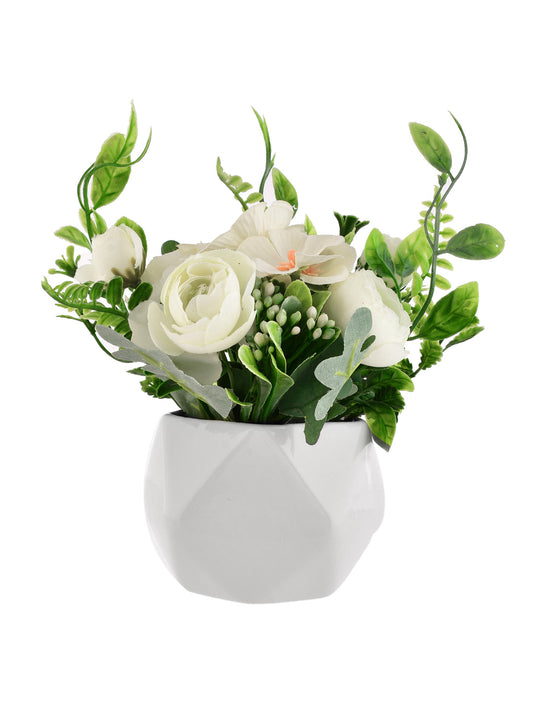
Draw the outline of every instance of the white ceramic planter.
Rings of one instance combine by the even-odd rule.
[[[384,509],[383,485],[376,454],[368,427],[364,422],[327,423],[318,443],[312,446],[306,445],[302,424],[264,425],[198,420],[169,413],[161,418],[150,455],[145,486],[145,501],[148,525],[157,550],[174,577],[190,591],[228,600],[252,603],[278,602],[323,597],[335,591],[354,566],[382,521]]]

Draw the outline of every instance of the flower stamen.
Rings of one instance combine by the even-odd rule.
[[[281,262],[277,265],[276,269],[283,272],[288,271],[296,267],[295,261],[295,257],[296,251],[294,250],[288,250],[288,262]]]

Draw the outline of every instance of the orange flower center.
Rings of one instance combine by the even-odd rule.
[[[277,270],[282,272],[290,270],[295,268],[295,250],[289,250],[288,255],[288,262],[281,262],[276,266]]]

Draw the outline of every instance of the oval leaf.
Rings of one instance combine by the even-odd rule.
[[[91,244],[85,234],[75,227],[71,226],[66,226],[57,230],[54,234],[59,237],[79,246],[85,247],[91,250]]]
[[[112,202],[119,196],[126,186],[131,171],[131,167],[119,167],[107,165],[95,171],[92,178],[91,199],[95,210]],[[95,167],[108,163],[129,162],[130,156],[125,152],[126,146],[126,140],[123,134],[115,133],[103,145],[95,163]]]
[[[296,213],[298,206],[298,200],[296,191],[294,187],[286,177],[277,168],[273,168],[272,175],[273,183],[276,199],[286,201],[293,207],[294,213]]]
[[[132,293],[128,302],[128,306],[129,310],[133,310],[137,305],[149,299],[152,293],[153,289],[153,285],[147,282],[142,282]]]
[[[123,280],[121,276],[117,276],[110,280],[107,286],[105,298],[112,306],[117,306],[121,302],[123,294],[124,288],[123,284]]]
[[[455,234],[449,241],[446,247],[446,252],[460,258],[474,260],[492,259],[500,254],[504,247],[505,241],[501,233],[496,229],[489,225],[480,223],[462,230]]]
[[[457,288],[438,301],[432,309],[418,334],[422,338],[432,340],[440,340],[454,335],[471,324],[474,318],[477,309],[479,296],[477,282],[470,282]]]
[[[452,159],[450,151],[443,139],[433,129],[418,123],[410,123],[409,126],[412,137],[417,147],[427,161],[435,168],[441,172],[448,173],[451,169],[452,163]]]
[[[378,229],[374,228],[369,235],[366,242],[364,252],[368,266],[379,276],[384,276],[394,278],[395,272],[394,262],[383,235]]]

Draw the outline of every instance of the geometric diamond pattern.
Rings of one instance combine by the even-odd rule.
[[[379,467],[368,427],[364,422],[326,423],[318,444],[311,446],[305,443],[303,424],[267,425],[200,420],[169,414],[161,418],[152,447],[145,483],[145,501],[148,524],[156,549],[174,577],[189,591],[229,600],[252,603],[278,602],[322,597],[335,591],[352,569],[382,521],[384,508],[383,487]]]

